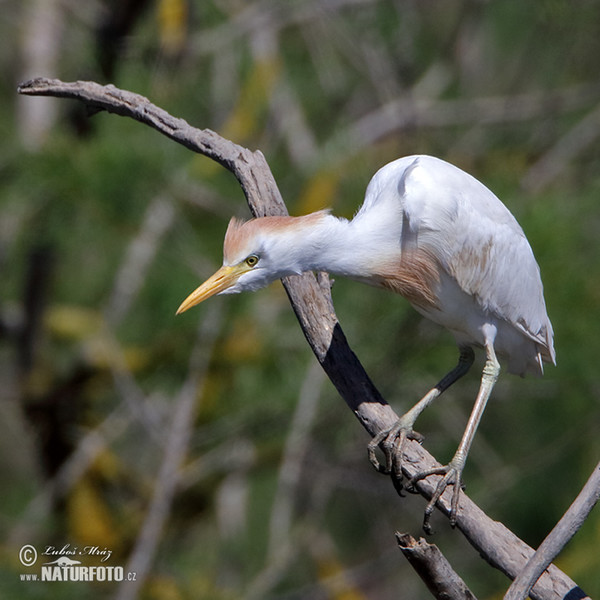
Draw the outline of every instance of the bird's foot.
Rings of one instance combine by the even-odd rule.
[[[407,439],[416,441],[420,443],[424,440],[422,435],[414,431],[412,427],[413,423],[401,417],[392,427],[377,434],[368,444],[368,455],[371,463],[377,471],[386,474],[392,474],[395,483],[399,490],[402,490],[402,480],[403,478],[401,466],[404,446]],[[376,451],[378,447],[381,448],[385,458],[385,465],[382,465],[377,458]]]
[[[411,477],[406,486],[406,490],[414,490],[416,483],[432,475],[442,475],[443,477],[438,483],[433,494],[426,507],[424,512],[423,529],[427,534],[432,534],[432,529],[430,523],[430,518],[437,502],[449,485],[453,486],[450,515],[450,524],[453,528],[456,524],[459,498],[461,490],[465,488],[462,483],[462,475],[463,465],[462,461],[453,459],[448,465],[443,466],[420,472]]]

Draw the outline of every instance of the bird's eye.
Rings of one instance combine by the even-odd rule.
[[[259,257],[255,255],[249,255],[245,260],[246,265],[250,267],[254,267],[258,262],[259,261]]]

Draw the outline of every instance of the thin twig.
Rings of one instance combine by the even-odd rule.
[[[279,470],[277,486],[272,506],[269,527],[269,537],[266,564],[247,586],[243,598],[249,600],[264,598],[268,593],[282,578],[298,553],[302,535],[292,535],[291,520],[296,494],[297,486],[300,480],[302,463],[309,443],[309,433],[316,414],[317,405],[324,379],[323,372],[315,362],[311,361],[299,394],[296,409],[289,430]]]
[[[116,600],[131,600],[135,599],[148,574],[160,540],[160,536],[168,517],[180,476],[180,470],[187,452],[193,428],[195,411],[197,404],[198,390],[204,381],[210,355],[220,321],[216,308],[212,308],[205,316],[198,331],[197,341],[190,360],[189,375],[182,387],[176,400],[176,404],[167,438],[164,457],[155,482],[153,496],[145,519],[128,563],[127,571],[137,574],[134,582],[125,580],[120,586],[116,595]]]
[[[101,451],[107,447],[111,441],[123,434],[131,424],[131,420],[122,405],[118,405],[102,422],[93,429],[87,432],[79,441],[76,448],[62,464],[52,479],[46,481],[40,492],[33,497],[24,508],[18,521],[9,533],[8,538],[12,544],[17,545],[31,538],[31,526],[46,516],[57,499],[64,498],[85,473]]]
[[[269,28],[278,33],[284,28],[304,23],[310,24],[326,15],[344,8],[372,4],[378,0],[317,0],[286,6],[286,10],[281,10],[283,5],[277,0],[272,0],[268,2],[255,2],[235,11],[226,22],[221,25],[207,29],[201,30],[191,44],[190,52],[200,55],[210,54],[215,55],[232,46],[238,38],[250,36],[258,29]]]
[[[300,391],[295,411],[290,426],[279,470],[277,487],[270,516],[268,553],[269,560],[274,558],[286,542],[289,535],[296,493],[296,489],[300,479],[302,463],[308,446],[310,429],[313,424],[324,378],[322,368],[312,359]]]
[[[580,493],[560,520],[541,544],[535,554],[530,558],[522,572],[515,579],[505,595],[503,600],[522,600],[526,598],[530,590],[543,572],[575,534],[584,522],[592,509],[600,498],[600,463],[598,463]]]
[[[175,213],[173,204],[167,199],[159,195],[148,205],[139,231],[129,244],[122,263],[116,277],[105,314],[108,322],[113,327],[120,323],[127,313],[145,280],[145,275],[155,256],[161,241],[173,223]]]
[[[525,190],[538,193],[558,178],[575,158],[583,153],[586,149],[595,144],[600,136],[600,107],[596,107],[584,117],[556,142],[528,171],[522,179],[521,184]]]
[[[107,325],[102,329],[101,336],[102,343],[107,350],[108,367],[112,377],[115,390],[123,402],[124,406],[128,409],[131,420],[142,425],[148,435],[159,445],[163,439],[162,423],[161,415],[157,413],[154,406],[149,402],[147,396],[138,383],[128,366],[122,345],[120,344],[111,328]]]
[[[335,135],[324,145],[323,152],[328,160],[334,159],[340,148],[351,149],[354,154],[384,138],[405,129],[420,128],[442,128],[460,125],[489,125],[522,122],[572,112],[596,104],[600,95],[600,86],[594,83],[578,85],[553,91],[543,90],[508,96],[485,97],[445,100],[427,98],[401,97],[393,100],[360,117],[346,129]],[[348,158],[350,151],[346,151],[343,157]]]

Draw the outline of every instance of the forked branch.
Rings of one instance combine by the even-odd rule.
[[[132,118],[150,126],[189,149],[217,161],[236,176],[245,194],[253,216],[288,214],[265,157],[259,151],[253,152],[221,137],[213,131],[194,128],[182,119],[173,117],[138,94],[91,82],[66,83],[58,80],[40,78],[22,84],[19,89],[20,94],[72,98],[83,102],[93,111],[103,110]],[[285,278],[283,283],[308,342],[327,375],[371,437],[394,424],[399,418],[377,390],[348,344],[336,317],[329,289],[328,279],[324,274],[317,279],[311,274]],[[493,566],[499,569],[511,578],[515,578],[534,551],[503,525],[491,519],[465,495],[461,494],[457,526],[481,555]],[[530,597],[541,600],[557,600],[567,596],[581,598],[586,596],[567,575],[551,564],[532,590]],[[409,441],[404,449],[408,459],[401,464],[406,477],[438,465],[434,458],[416,442]],[[430,498],[438,481],[434,476],[417,483],[418,491],[426,498]],[[438,503],[438,508],[448,516],[451,493],[445,493]]]

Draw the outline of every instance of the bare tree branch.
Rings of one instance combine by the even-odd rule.
[[[126,315],[145,280],[146,273],[152,262],[161,242],[173,223],[175,213],[173,203],[166,198],[159,195],[148,205],[139,231],[128,245],[123,262],[117,274],[105,313],[108,322],[113,327],[120,323]]]
[[[22,49],[21,77],[30,77],[39,72],[52,73],[59,71],[60,54],[61,46],[66,17],[64,8],[61,2],[54,0],[36,0],[28,6],[29,17],[23,21],[25,29],[21,37]],[[19,135],[25,147],[31,150],[38,150],[48,135],[55,122],[58,111],[57,101],[53,100],[46,103],[36,104],[28,103],[20,99],[18,106],[17,124]]]
[[[112,440],[123,434],[132,422],[121,404],[116,408],[100,423],[96,427],[85,434],[79,441],[76,448],[62,464],[52,479],[48,480],[43,487],[25,506],[18,521],[12,528],[7,537],[8,541],[16,545],[25,543],[27,539],[32,539],[32,523],[36,523],[48,515],[54,502],[59,498],[64,498],[80,479],[102,450],[107,447]]]
[[[253,152],[221,137],[213,131],[196,129],[183,120],[175,118],[140,95],[91,82],[64,83],[59,80],[37,79],[18,86],[21,94],[65,97],[78,99],[92,108],[130,117],[148,125],[193,151],[208,156],[232,172],[239,181],[254,215],[287,214],[286,209],[267,163],[260,151]],[[367,432],[372,436],[394,424],[399,418],[377,390],[348,344],[335,315],[327,275],[321,275],[318,280],[311,274],[286,278],[283,282],[307,341],[330,379]],[[461,494],[457,526],[481,555],[493,566],[514,579],[534,551],[500,523],[491,519],[465,495]],[[560,599],[569,594],[580,599],[586,596],[569,577],[551,565],[536,584],[531,593],[532,598],[541,600]],[[428,470],[438,464],[432,456],[416,442],[410,440],[405,447],[404,475],[410,477],[420,470]],[[417,483],[417,489],[426,498],[430,498],[438,479],[433,476]],[[449,515],[451,489],[440,498],[437,505],[443,514]]]
[[[193,427],[198,389],[203,385],[210,356],[220,321],[214,308],[203,320],[199,329],[195,346],[190,359],[189,374],[178,395],[167,437],[167,441],[162,463],[155,481],[152,499],[145,519],[128,563],[128,571],[137,573],[135,581],[124,581],[119,587],[116,596],[117,600],[131,600],[135,599],[149,572],[159,541],[162,530],[167,519],[180,477],[181,467],[187,453]]]
[[[600,498],[600,463],[598,463],[580,493],[561,519],[542,543],[510,587],[503,600],[522,600],[526,598],[531,588],[543,572],[580,528],[592,509]]]
[[[521,184],[526,190],[538,193],[557,179],[574,159],[582,154],[591,146],[596,143],[600,134],[600,107],[596,107],[584,117],[565,134],[539,159],[535,162],[522,179]]]
[[[384,104],[350,124],[347,129],[332,137],[325,145],[323,151],[329,159],[333,158],[340,148],[351,148],[354,154],[391,134],[410,128],[441,128],[459,125],[485,125],[515,123],[576,111],[597,103],[600,92],[600,87],[596,83],[587,85],[583,84],[552,91],[543,90],[507,96],[478,97],[463,99],[442,100],[427,98],[401,97]],[[588,119],[594,122],[593,132],[586,132],[584,141],[579,143],[583,147],[597,137],[597,126],[598,116],[593,113]],[[548,167],[544,164],[539,166],[545,176]],[[577,145],[578,141],[569,140],[570,145]],[[554,155],[547,160],[554,161]]]
[[[270,514],[269,531],[266,564],[245,589],[244,600],[263,599],[283,577],[297,555],[301,542],[310,543],[300,539],[306,536],[306,530],[301,536],[291,530],[292,514],[299,484],[302,464],[310,441],[310,430],[314,421],[324,378],[323,372],[313,360],[308,368],[304,381],[299,393],[295,412],[290,425],[278,474],[277,487]]]
[[[295,412],[290,425],[279,470],[277,485],[270,516],[269,529],[268,560],[273,561],[289,541],[294,504],[297,494],[297,488],[300,478],[302,465],[309,443],[311,430],[317,411],[317,406],[325,378],[322,371],[314,360],[312,359],[298,396]]]
[[[268,2],[260,2],[249,5],[242,10],[238,10],[222,25],[201,31],[192,44],[191,52],[203,55],[208,54],[217,54],[229,47],[239,38],[251,35],[254,31],[265,28],[270,28],[276,33],[289,26],[302,23],[310,23],[343,8],[354,8],[358,6],[372,4],[378,0],[320,0],[300,3],[296,6],[286,7],[282,10],[283,5],[279,2],[272,0]]]
[[[396,532],[396,537],[399,548],[421,578],[435,598],[439,600],[477,600],[463,581],[452,568],[437,546],[428,543],[422,538],[418,541],[409,534]]]

